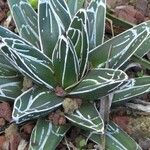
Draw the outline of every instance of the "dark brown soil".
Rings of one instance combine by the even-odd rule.
[[[0,24],[3,24],[5,20],[7,17],[7,13],[9,10],[6,0],[0,0]]]
[[[149,10],[150,5],[150,1],[148,0],[107,0],[107,1],[109,8],[113,10],[114,11],[114,15],[122,19],[134,24],[138,24],[142,22],[150,19],[150,8]]]

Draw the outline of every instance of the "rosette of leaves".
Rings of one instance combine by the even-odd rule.
[[[0,97],[4,100],[14,102],[12,118],[18,124],[31,120],[37,119],[37,123],[32,133],[30,141],[29,149],[37,149],[44,150],[55,149],[72,125],[78,126],[86,132],[86,137],[93,134],[99,137],[104,133],[104,122],[101,115],[97,109],[96,104],[101,98],[110,94],[114,93],[113,102],[123,101],[136,96],[150,91],[150,82],[146,82],[150,77],[143,77],[136,79],[129,79],[123,69],[126,64],[132,57],[137,56],[141,58],[148,51],[150,32],[150,22],[147,22],[133,28],[113,38],[108,41],[104,42],[105,17],[106,11],[106,0],[93,0],[86,9],[84,8],[79,9],[81,5],[81,1],[63,0],[39,0],[37,13],[26,0],[8,0],[9,6],[18,31],[18,35],[0,26],[1,51],[0,52],[1,56],[0,63],[1,69],[0,74]],[[108,138],[106,142],[106,148],[113,149],[128,149],[123,143],[126,140],[130,149],[140,149],[136,142],[128,136],[114,124],[110,122],[107,134]],[[63,125],[58,124],[56,126],[52,121],[48,121],[45,116],[60,109],[69,122]],[[28,77],[30,85],[25,88],[22,92],[23,84]],[[78,99],[83,102],[80,107],[77,102]],[[90,137],[93,141],[98,142]],[[101,144],[101,140],[98,143]]]

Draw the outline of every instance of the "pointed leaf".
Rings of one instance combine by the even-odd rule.
[[[53,53],[53,57],[52,59],[54,67],[54,74],[56,79],[59,83],[61,86],[65,88],[70,86],[78,81],[78,76],[79,68],[78,59],[75,51],[71,41],[64,36],[62,35],[59,39]]]
[[[89,58],[92,65],[96,67],[100,67],[104,66],[108,59],[108,57],[110,58],[108,62],[109,62],[109,67],[112,68],[117,68],[121,67],[124,63],[128,61],[132,55],[138,51],[138,49],[147,38],[150,33],[150,22],[146,22],[134,27],[115,37],[107,41],[103,44],[97,47],[90,51]],[[110,50],[110,56],[108,56],[109,52]]]
[[[127,76],[124,72],[120,70],[106,69],[97,68],[90,71],[87,76],[83,78],[83,80],[68,94],[74,97],[77,97],[82,98],[86,100],[94,100],[107,95],[115,90],[123,84],[126,83]]]
[[[104,131],[104,123],[95,105],[91,103],[87,103],[89,104],[84,104],[78,109],[80,110],[76,110],[73,114],[69,114],[65,115],[67,119],[73,123],[74,124],[80,127],[80,128],[92,131],[99,133],[103,133]]]
[[[47,87],[52,89],[52,88],[56,86],[56,84],[53,78],[52,61],[48,58],[36,48],[28,45],[23,41],[19,39],[15,39],[2,37],[2,35],[0,35],[4,44],[1,44],[1,49],[3,53],[8,59],[8,60],[12,62],[12,63],[16,68],[17,69],[24,74],[25,74],[34,80],[35,82],[46,85]]]
[[[63,24],[65,28],[65,30],[67,30],[70,24],[71,20],[71,16],[70,11],[67,5],[66,0],[51,0],[51,5],[52,3],[53,8],[55,11],[55,12],[59,17]]]
[[[55,11],[55,8],[53,6],[53,0],[40,0],[39,3],[39,14],[38,18],[39,24],[39,29],[40,39],[42,50],[45,54],[51,58],[53,50],[55,46],[59,36],[64,32],[64,27],[59,17]]]
[[[115,91],[113,98],[113,103],[122,101],[131,99],[132,98],[136,97],[145,93],[146,93],[150,92],[150,76],[143,76],[145,77],[141,77],[129,80],[129,82],[119,89],[120,90]]]
[[[62,105],[62,98],[58,97],[52,92],[46,89],[42,88],[31,88],[23,93],[15,100],[13,112],[12,117],[13,115],[13,120],[17,123],[19,123],[32,119],[36,118],[43,115],[46,115],[53,110],[58,107]]]
[[[62,139],[63,138],[70,127],[69,125],[57,126],[44,119],[39,119],[37,122],[36,126],[35,127],[32,132],[31,137],[30,143],[29,146],[29,150],[55,150],[58,145],[61,141]]]
[[[9,73],[10,72],[15,72],[14,75],[17,71],[13,66],[4,56],[1,50],[0,52],[0,68],[3,68],[4,70],[7,69]],[[2,72],[3,72],[3,71],[2,70]]]
[[[5,100],[10,101],[10,100],[12,101],[13,99],[13,102],[16,98],[17,97],[22,93],[21,91],[22,85],[22,81],[19,77],[15,76],[17,77],[11,76],[4,76],[0,75],[0,99],[4,101]]]
[[[5,28],[1,26],[0,27],[0,39],[8,39],[6,38],[13,39],[20,40],[26,44],[28,45],[32,45],[30,43],[16,34],[6,28]]]
[[[142,44],[141,46],[140,44],[140,46],[136,52],[136,55],[139,55],[137,56],[142,57],[150,51],[149,46],[150,48],[150,34]],[[149,26],[150,28],[150,25]]]
[[[84,74],[86,69],[88,60],[89,44],[87,29],[87,23],[86,19],[87,19],[86,13],[84,9],[80,9],[76,14],[73,19],[70,25],[67,33],[73,43],[73,44],[75,47],[75,49],[77,53],[80,64],[80,75],[82,78]]]
[[[3,100],[13,100],[17,97],[23,92],[21,92],[22,86],[22,79],[18,73],[11,67],[11,65],[7,62],[6,61],[2,55],[0,55],[0,99]]]
[[[38,34],[38,30],[37,15],[35,11],[32,7],[27,0],[8,0],[9,7],[11,11],[11,13],[14,19],[16,25],[18,29],[20,35],[30,43],[39,48],[40,48]]]
[[[94,48],[99,45],[103,43],[104,37],[105,24],[106,12],[106,0],[93,0],[95,1],[91,1],[91,2],[88,8],[87,7],[87,11],[89,26],[89,35],[90,45],[90,49]]]
[[[106,150],[142,150],[140,146],[128,135],[122,130],[121,131],[120,127],[112,122],[110,122],[107,129],[106,136]],[[90,141],[91,140],[97,144],[101,144],[102,140],[101,139],[101,135],[96,134],[92,134],[90,137]],[[84,131],[83,134],[88,137],[92,133],[88,133],[87,131]]]
[[[79,9],[83,7],[84,1],[85,0],[67,0],[67,2],[71,15],[74,16],[78,10]]]

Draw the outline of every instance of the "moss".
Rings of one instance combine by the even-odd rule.
[[[64,110],[65,113],[70,114],[74,112],[75,110],[79,108],[82,102],[81,99],[75,99],[69,98],[65,98],[63,102],[63,106]]]
[[[33,84],[32,80],[27,77],[24,77],[23,81],[23,85],[22,92],[26,91],[27,90],[33,86]]]
[[[148,116],[140,116],[142,117],[135,118],[131,118],[130,120],[129,127],[131,130],[131,135],[137,139],[139,139],[139,137],[142,138],[150,138],[150,117]]]

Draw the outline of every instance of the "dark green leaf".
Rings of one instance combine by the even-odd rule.
[[[6,28],[5,28],[1,26],[0,27],[0,39],[13,39],[20,40],[25,43],[25,44],[30,45],[30,43],[16,34]]]
[[[142,57],[150,51],[150,47],[149,49],[150,45],[150,34],[142,44],[141,46],[140,44],[140,46],[136,52],[136,56],[137,55],[140,57]]]
[[[78,10],[79,9],[83,7],[84,1],[85,0],[67,0],[68,5],[71,15],[74,16]]]
[[[108,59],[108,55],[110,50],[109,62],[108,60],[109,66],[109,67],[113,68],[117,68],[121,67],[124,63],[128,61],[133,54],[136,53],[142,44],[147,38],[150,33],[150,27],[149,29],[150,23],[150,22],[146,22],[134,27],[115,37],[107,41],[103,44],[97,47],[90,51],[89,57],[90,61],[94,67],[100,67],[104,66]]]
[[[50,2],[55,12],[59,17],[61,21],[65,28],[65,30],[67,30],[70,24],[71,20],[71,16],[70,11],[67,5],[66,0],[51,0]]]
[[[77,6],[78,0],[67,0],[68,5],[71,15],[74,16],[77,11]]]
[[[58,97],[52,92],[44,88],[34,88],[34,87],[26,91],[22,94],[15,100],[13,112],[12,117],[13,115],[13,120],[17,123],[19,123],[32,119],[36,118],[43,115],[47,115],[48,113],[52,111],[58,107],[62,105],[63,99],[59,97]]]
[[[40,39],[42,50],[45,54],[51,58],[53,50],[55,46],[59,36],[64,32],[64,27],[55,9],[59,9],[53,6],[54,1],[52,0],[40,0],[39,3],[39,14],[38,18],[39,22],[39,29]],[[54,0],[57,1],[59,0]]]
[[[28,2],[27,0],[8,0],[9,7],[11,11],[11,13],[13,17],[17,27],[20,35],[30,43],[39,48],[40,48],[38,34],[38,30],[37,15],[35,11],[32,7]]]
[[[74,17],[69,28],[67,33],[73,43],[73,44],[75,47],[75,49],[77,53],[80,64],[80,75],[82,78],[84,74],[86,69],[88,60],[89,44],[87,29],[87,24],[86,20],[87,16],[85,11],[84,9],[80,9]]]
[[[0,56],[0,96],[1,100],[15,100],[15,98],[19,96],[22,92],[21,93],[22,85],[22,78],[20,76],[11,66],[4,58],[1,54]]]
[[[62,35],[59,39],[53,53],[53,60],[54,70],[54,74],[56,79],[62,87],[66,88],[70,86],[78,81],[79,68],[78,59],[75,51],[71,41],[64,36]]]
[[[106,150],[142,150],[140,146],[128,135],[125,132],[121,130],[119,126],[118,126],[112,122],[110,122],[107,129],[106,134]],[[102,140],[101,135],[96,134],[92,134],[90,137],[91,140],[97,144],[101,144]],[[88,137],[92,133],[88,133],[87,131],[84,131],[83,134]]]
[[[72,114],[68,114],[67,113],[66,118],[74,124],[80,127],[80,128],[92,131],[99,133],[103,133],[104,131],[104,123],[99,112],[98,111],[95,105],[91,103],[87,103],[89,104],[84,104],[77,110]]]
[[[106,9],[106,0],[94,0],[96,1],[91,1],[91,2],[88,8],[87,7],[87,11],[89,26],[89,35],[90,45],[90,49],[94,48],[99,45],[103,43],[104,37],[105,25]]]
[[[1,50],[0,53],[0,68],[4,68],[10,71],[11,72],[17,72],[17,71],[13,66],[4,56]]]
[[[30,143],[29,146],[29,150],[55,150],[58,145],[61,141],[62,139],[63,138],[70,127],[69,125],[57,126],[44,119],[39,119],[37,122],[36,126],[35,127],[32,132],[31,137]]]
[[[129,82],[119,89],[120,90],[115,91],[113,98],[113,103],[122,101],[127,100],[128,100],[135,97],[143,94],[146,93],[150,92],[150,76],[146,76],[137,78],[133,79],[130,79]]]
[[[22,41],[20,40],[9,38],[2,38],[2,40],[4,44],[2,45],[1,49],[3,53],[14,66],[22,73],[33,79],[37,83],[46,85],[47,87],[52,89],[52,88],[56,86],[56,84],[53,78],[54,78],[53,76],[52,63],[50,59],[48,58],[36,48],[28,45]]]
[[[127,82],[128,81],[126,81],[128,77],[127,76],[124,72],[120,70],[106,69],[97,68],[90,71],[87,76],[83,78],[83,80],[68,94],[74,97],[77,97],[82,98],[86,100],[94,100],[99,98],[103,96],[105,96],[112,92],[118,88],[123,84]]]

